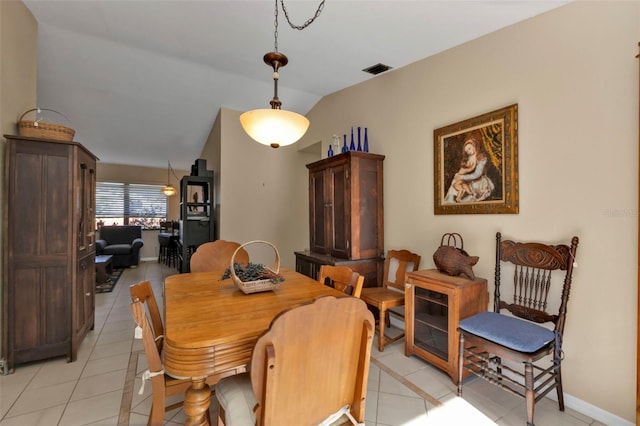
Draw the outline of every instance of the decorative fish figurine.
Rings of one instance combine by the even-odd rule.
[[[443,235],[441,242],[441,246],[437,249],[433,256],[434,262],[439,272],[452,276],[458,276],[462,274],[468,277],[469,279],[474,280],[475,276],[472,270],[472,266],[476,265],[479,259],[479,256],[469,256],[463,249],[462,237],[458,234],[454,233],[448,233]],[[456,248],[457,241],[456,237],[460,239],[461,248]],[[447,239],[447,245],[444,245],[445,236]],[[450,245],[452,238],[454,245]]]

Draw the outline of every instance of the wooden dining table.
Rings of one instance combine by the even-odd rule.
[[[209,425],[206,414],[209,408],[211,393],[206,378],[214,375],[214,380],[243,371],[250,362],[254,345],[260,335],[268,329],[275,316],[288,308],[313,301],[319,297],[330,295],[343,298],[345,294],[297,272],[282,268],[280,272],[284,279],[276,290],[250,294],[245,294],[238,289],[231,279],[222,280],[223,271],[178,274],[167,277],[164,284],[165,333],[163,354],[164,370],[171,376],[190,379],[192,383],[185,395],[184,410],[188,417],[185,425]]]

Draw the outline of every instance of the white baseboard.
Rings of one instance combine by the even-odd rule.
[[[636,424],[604,410],[594,405],[566,393],[564,393],[564,398],[565,406],[609,426],[632,426]],[[557,402],[557,396],[554,390],[545,396]]]
[[[565,406],[609,426],[634,426],[635,423],[615,415],[587,402],[566,393],[564,393],[564,398]],[[404,322],[399,318],[395,316],[390,316],[391,325],[404,330]],[[557,396],[555,392],[550,392],[546,397],[551,399],[557,402]]]

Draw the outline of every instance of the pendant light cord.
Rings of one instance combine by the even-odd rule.
[[[180,182],[180,179],[176,174],[170,163],[170,161],[168,161],[168,168],[167,172],[168,178],[167,180],[169,185],[170,185],[170,172],[171,172],[177,181]]]
[[[313,23],[316,18],[319,17],[324,7],[325,0],[321,1],[313,17],[309,19],[302,25],[296,25],[292,23],[289,17],[288,12],[284,4],[284,0],[280,0],[286,18],[291,28],[300,30],[304,29],[312,23]]]
[[[325,0],[321,0],[321,1],[313,17],[308,19],[305,23],[301,25],[297,25],[293,23],[290,19],[289,15],[284,3],[284,0],[280,0],[281,5],[287,21],[292,29],[303,30],[316,20],[315,19],[319,17],[324,7]],[[274,51],[278,53],[278,0],[275,0],[275,9],[274,16],[275,14],[274,25]]]

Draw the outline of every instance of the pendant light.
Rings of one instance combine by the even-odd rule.
[[[309,126],[309,119],[297,113],[281,109],[281,102],[278,97],[278,91],[279,69],[287,65],[289,59],[283,54],[278,51],[278,0],[275,0],[275,10],[274,51],[264,55],[263,61],[273,69],[274,91],[274,96],[270,103],[272,109],[257,109],[243,113],[240,117],[240,121],[244,130],[251,138],[260,143],[275,148],[292,144],[298,141],[306,132]],[[306,21],[304,25],[298,26],[291,23],[283,0],[281,0],[282,7],[289,25],[294,29],[302,30],[312,23],[320,14],[323,8],[325,0],[322,0],[313,18]]]
[[[174,195],[178,192],[177,191],[170,183],[170,172],[171,168],[170,163],[168,160],[167,177],[167,184],[161,191],[165,196],[169,197]]]

